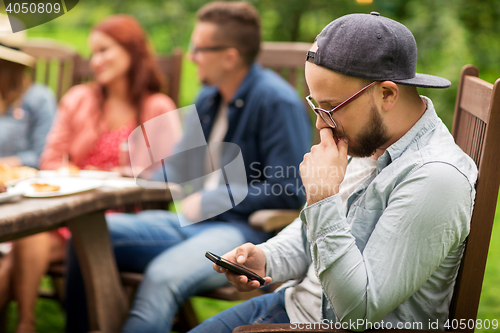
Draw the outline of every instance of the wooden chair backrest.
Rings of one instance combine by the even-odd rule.
[[[471,223],[471,228],[461,266],[456,283],[454,296],[450,309],[450,319],[472,319],[476,319],[490,240],[497,202],[500,179],[499,169],[500,165],[500,78],[493,85],[483,80],[478,78],[479,72],[477,68],[471,65],[465,65],[462,70],[457,95],[452,132],[456,142],[476,163],[479,173],[476,185],[476,198]],[[472,328],[469,332],[474,332]]]
[[[311,48],[311,43],[289,42],[263,42],[261,45],[261,50],[257,59],[263,67],[271,68],[272,69],[284,78],[294,87],[298,90],[300,96],[305,98],[310,93],[306,83],[304,73],[305,62],[307,51]]]
[[[257,61],[264,67],[272,69],[280,75],[291,84],[295,88],[302,99],[312,124],[316,122],[316,115],[310,109],[305,99],[309,94],[309,90],[305,79],[305,75],[304,71],[307,51],[311,48],[311,43],[295,42],[262,42],[261,49]],[[319,132],[313,129],[313,143],[319,143]]]
[[[32,73],[33,73],[33,81],[39,83],[46,85],[52,88],[58,101],[66,91],[71,87],[72,83],[71,79],[74,63],[74,59],[78,54],[72,47],[62,43],[48,39],[33,39],[23,46],[22,50],[26,53],[38,59]]]
[[[183,54],[181,48],[176,48],[172,54],[168,56],[157,56],[157,63],[161,72],[165,77],[166,80],[165,85],[161,92],[169,96],[178,107],[179,105],[180,86]],[[75,57],[75,64],[73,73],[72,84],[75,85],[91,81],[93,76],[92,72],[90,69],[89,61],[79,56]]]

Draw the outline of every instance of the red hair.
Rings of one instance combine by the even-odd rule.
[[[142,100],[147,94],[159,92],[164,82],[163,76],[159,70],[152,51],[148,43],[146,34],[137,20],[129,15],[120,14],[112,16],[95,26],[92,30],[101,32],[112,38],[125,49],[131,58],[131,64],[128,72],[129,94],[132,103],[140,113]],[[105,97],[105,91],[103,86],[103,92]]]

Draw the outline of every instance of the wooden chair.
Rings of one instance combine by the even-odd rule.
[[[74,65],[74,60],[78,53],[69,45],[50,39],[31,39],[23,46],[22,50],[37,59],[36,65],[32,72],[33,82],[41,83],[52,88],[58,101],[69,88],[72,84],[71,78]]]
[[[172,99],[176,106],[179,106],[180,85],[183,53],[180,48],[176,48],[170,56],[157,56],[157,63],[161,72],[162,72],[166,79],[165,84],[161,92],[165,93],[167,95]],[[81,56],[77,55],[74,60],[74,67],[72,81],[73,85],[91,81],[93,76],[92,72],[90,69],[89,60],[83,59]]]
[[[449,315],[449,320],[464,320],[468,323],[476,320],[489,245],[497,202],[500,179],[500,174],[497,170],[500,166],[500,156],[498,152],[500,144],[500,78],[493,85],[478,78],[478,69],[471,65],[466,65],[462,70],[458,89],[452,133],[457,144],[474,160],[478,167],[479,173],[476,185],[476,198],[471,223],[471,228],[461,266],[458,275]],[[273,324],[269,325],[249,325],[236,328],[233,332],[241,333],[254,332],[296,332],[300,330],[290,328],[290,324]],[[344,332],[344,330],[307,330],[307,332]],[[452,330],[456,332],[474,332],[468,325],[466,329]],[[404,330],[405,333],[413,330]]]
[[[261,49],[257,61],[264,67],[271,68],[289,82],[292,86],[296,88],[300,96],[305,97],[310,93],[306,82],[304,73],[305,61],[305,56],[312,45],[310,43],[290,42],[262,42]],[[306,110],[310,110],[308,106]],[[303,102],[307,105],[306,101]]]

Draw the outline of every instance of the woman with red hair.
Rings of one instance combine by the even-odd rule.
[[[162,77],[148,44],[145,32],[135,19],[126,15],[117,15],[108,18],[93,28],[89,37],[89,44],[92,54],[90,65],[94,75],[94,82],[72,87],[61,100],[55,121],[47,138],[47,143],[41,157],[39,169],[57,169],[67,163],[82,169],[114,170],[121,166],[120,145],[125,142],[136,127],[157,116],[170,112],[167,122],[163,122],[162,139],[169,137],[164,143],[165,152],[170,152],[181,136],[181,127],[174,103],[170,98],[159,92],[162,85]],[[11,282],[17,290],[22,290],[17,299],[20,312],[20,318],[17,332],[34,332],[34,311],[39,283],[51,262],[63,261],[65,255],[66,241],[69,237],[69,232],[64,228],[54,232],[45,232],[16,241],[12,247],[17,255],[12,266]]]
[[[89,43],[92,54],[90,65],[94,75],[94,82],[73,87],[61,100],[56,120],[47,138],[47,144],[41,157],[40,169],[58,169],[67,159],[70,165],[74,165],[82,169],[112,170],[120,165],[119,150],[119,143],[125,141],[134,128],[155,117],[175,109],[175,106],[171,99],[159,92],[163,82],[161,74],[158,69],[153,55],[149,48],[144,31],[135,19],[126,15],[116,15],[105,20],[93,28],[89,37]],[[163,129],[169,139],[163,144],[168,145],[165,151],[170,151],[181,136],[181,128],[179,119],[173,110]]]

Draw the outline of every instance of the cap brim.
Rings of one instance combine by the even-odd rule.
[[[390,80],[396,83],[401,84],[420,87],[425,88],[447,88],[451,86],[451,82],[444,78],[427,74],[421,74],[417,73],[414,78],[402,80]]]
[[[21,64],[29,67],[33,67],[36,63],[36,59],[33,57],[21,51],[14,50],[10,48],[2,46],[0,46],[0,59],[2,59],[13,62]]]

